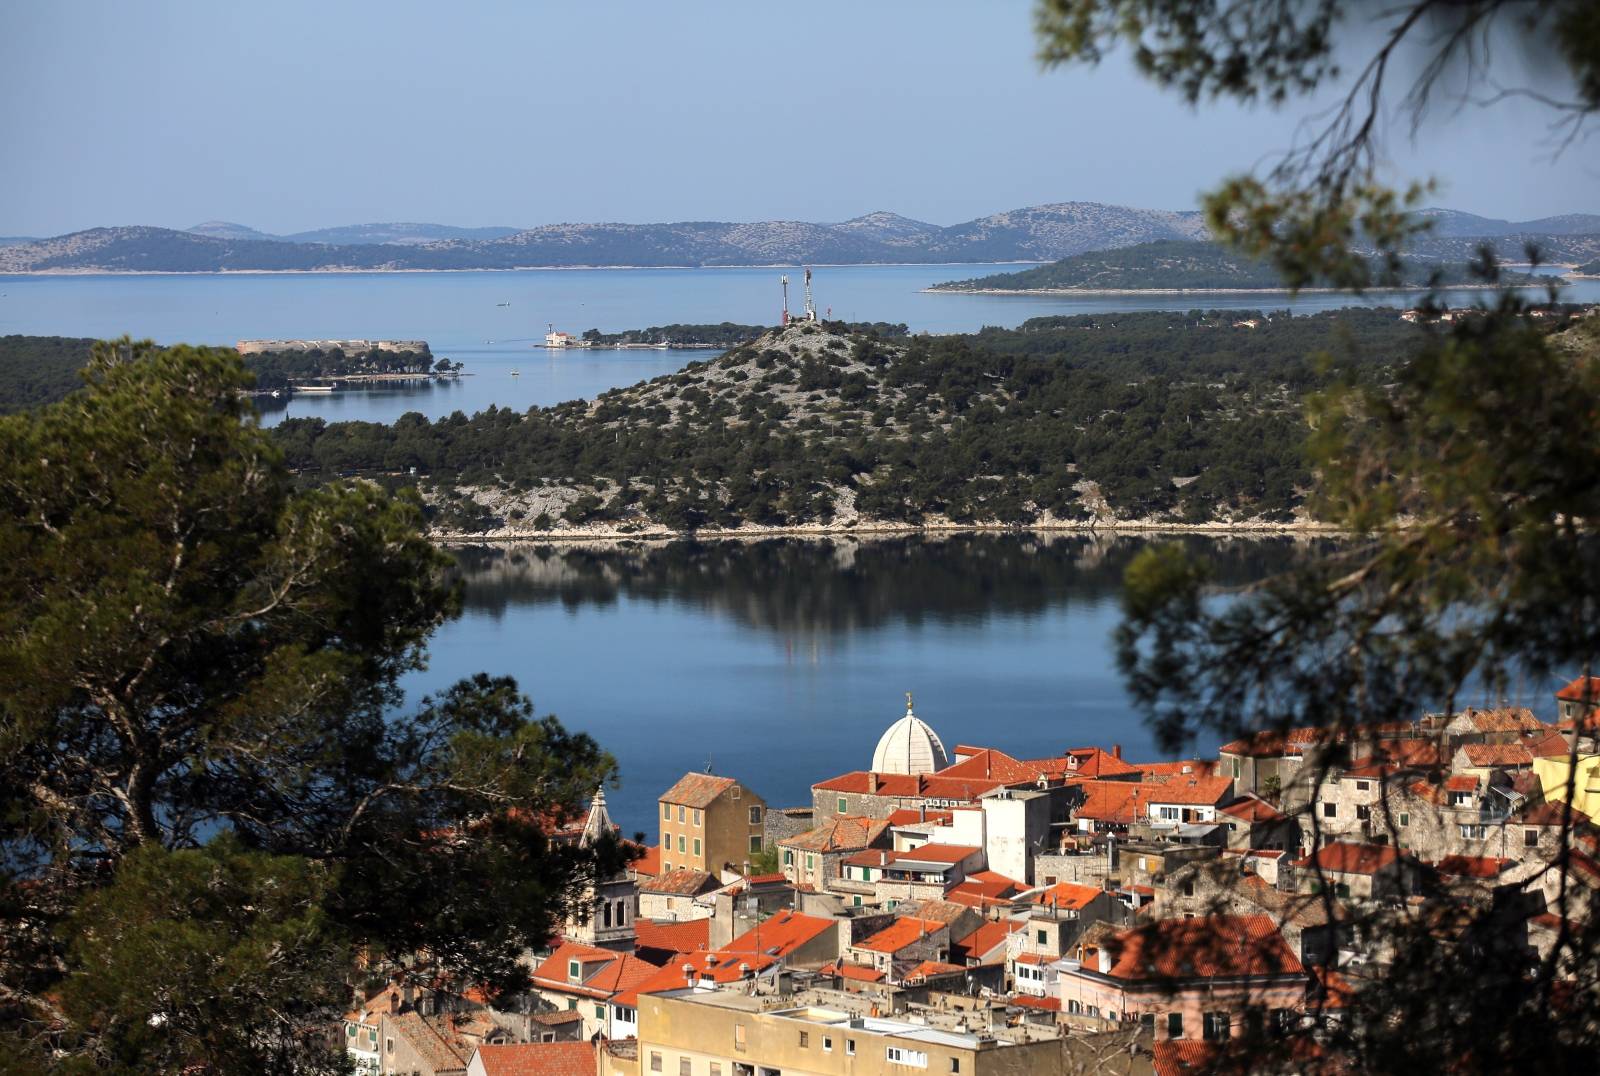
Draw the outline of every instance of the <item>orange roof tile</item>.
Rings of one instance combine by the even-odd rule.
[[[533,979],[542,989],[606,999],[647,979],[658,971],[657,966],[630,954],[619,953],[573,942],[564,942],[533,971]],[[582,982],[569,982],[569,963],[576,959],[581,965]]]
[[[915,824],[949,822],[953,817],[952,811],[944,810],[937,811],[931,810],[922,811],[910,808],[900,808],[891,812],[887,820],[891,827],[896,827]]]
[[[1575,827],[1589,824],[1590,819],[1583,811],[1561,802],[1545,801],[1526,808],[1517,818],[1521,824],[1550,827],[1558,827],[1566,823]]]
[[[655,876],[661,872],[661,849],[659,845],[651,845],[644,848],[642,855],[629,864],[629,869],[639,876]]]
[[[892,863],[915,863],[949,865],[957,864],[982,850],[975,846],[962,846],[939,843],[929,843],[914,849],[892,853]]]
[[[1399,853],[1395,846],[1336,842],[1324,846],[1312,854],[1296,862],[1295,867],[1310,868],[1332,873],[1371,875],[1391,865],[1399,859]]]
[[[1557,699],[1564,701],[1582,702],[1587,699],[1591,704],[1600,704],[1600,676],[1580,677],[1569,682],[1555,693]]]
[[[680,868],[648,878],[641,878],[639,882],[639,890],[644,893],[694,896],[718,888],[717,883],[708,872],[694,869]]]
[[[1200,805],[1214,806],[1230,798],[1233,791],[1233,779],[1226,777],[1202,777],[1198,778],[1175,778],[1162,783],[1148,783],[1144,785],[1148,802],[1157,804]]]
[[[1043,769],[1052,777],[1083,777],[1098,779],[1135,776],[1141,769],[1097,747],[1070,748],[1059,757],[1046,759],[1028,760],[1026,765]]]
[[[992,920],[985,923],[966,936],[952,943],[951,950],[953,958],[959,953],[963,958],[981,960],[999,950],[1003,951],[1008,936],[1022,929],[1022,924],[1005,920]]]
[[[1515,744],[1465,744],[1461,749],[1469,766],[1481,768],[1488,767],[1530,766],[1534,758],[1526,746]]]
[[[649,949],[667,953],[689,952],[708,948],[710,919],[701,919],[678,922],[641,919],[635,922],[636,949]]]
[[[1478,785],[1478,779],[1470,775],[1456,775],[1446,779],[1444,786],[1446,790],[1453,792],[1475,792]]]
[[[1530,732],[1541,731],[1548,727],[1526,708],[1497,708],[1485,710],[1469,709],[1456,716],[1467,718],[1477,731],[1487,733],[1502,732]]]
[[[683,988],[692,979],[697,982],[725,984],[742,980],[747,972],[758,973],[778,963],[777,957],[751,953],[730,955],[720,951],[702,951],[676,953],[649,977],[611,999],[614,1004],[637,1007],[639,996]]]
[[[1303,754],[1304,748],[1319,742],[1328,736],[1325,731],[1317,728],[1295,728],[1286,733],[1275,730],[1262,730],[1233,741],[1220,747],[1218,752],[1246,757],[1277,757]]]
[[[1303,968],[1284,941],[1271,915],[1237,916],[1215,915],[1190,919],[1163,919],[1119,934],[1106,944],[1114,958],[1108,975],[1127,980],[1217,978],[1275,975],[1304,975]]]
[[[1060,882],[1054,885],[1031,892],[1024,897],[1027,902],[1054,908],[1081,909],[1086,907],[1101,895],[1103,891],[1095,887],[1069,882]]]
[[[1229,815],[1253,823],[1284,821],[1287,817],[1269,802],[1257,796],[1247,795],[1218,809]]]
[[[736,783],[732,778],[703,773],[687,773],[673,786],[658,798],[662,802],[704,809]]]
[[[854,947],[877,952],[895,953],[942,928],[942,923],[906,916],[897,919],[887,927],[858,943]]]
[[[824,966],[822,970],[824,974],[831,974],[855,981],[872,982],[882,981],[885,977],[885,972],[867,966],[841,962],[835,962]]]
[[[1209,776],[1214,775],[1217,764],[1216,760],[1195,759],[1133,764],[1145,776]]]
[[[598,1069],[598,1054],[595,1044],[587,1041],[495,1045],[484,1044],[477,1047],[476,1056],[486,1076],[594,1076]]]
[[[984,793],[1003,784],[1001,780],[986,778],[956,777],[944,777],[937,775],[912,775],[881,773],[874,775],[867,771],[855,771],[815,784],[812,789],[820,791],[878,795],[893,798],[910,798],[917,797],[966,802],[974,802]],[[876,792],[872,793],[871,780],[875,775],[878,782]]]
[[[887,821],[854,816],[836,816],[816,828],[778,841],[780,847],[805,851],[829,853],[859,850],[870,847],[881,840],[889,826]]]
[[[824,933],[838,929],[834,920],[801,914],[785,909],[733,940],[717,951],[725,955],[764,954],[776,957],[785,957]]]
[[[1057,997],[1036,997],[1021,993],[1013,995],[1006,1000],[1009,1006],[1056,1012],[1061,1010],[1061,999]]]
[[[1116,781],[1087,781],[1079,786],[1085,795],[1085,801],[1074,810],[1074,817],[1111,824],[1128,825],[1143,815],[1148,803],[1148,785]]]
[[[991,749],[980,749],[972,755],[937,772],[936,776],[946,778],[968,778],[991,779],[1010,784],[1036,781],[1041,771],[1030,764],[1026,764],[1002,752]]]
[[[1434,866],[1440,873],[1462,877],[1481,878],[1495,878],[1506,869],[1515,864],[1515,860],[1455,854],[1442,857]]]
[[[903,979],[910,980],[922,979],[930,976],[965,972],[965,967],[958,965],[929,960],[922,962],[905,975]]]
[[[1543,736],[1531,738],[1525,745],[1532,756],[1537,758],[1566,757],[1570,755],[1570,746],[1565,738],[1558,732],[1553,731]]]

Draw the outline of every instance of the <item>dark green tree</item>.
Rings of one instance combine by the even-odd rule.
[[[588,877],[616,865],[616,850],[581,851],[549,839],[615,767],[594,742],[534,713],[512,682],[479,675],[402,714],[399,677],[425,664],[427,636],[457,609],[442,555],[423,538],[418,502],[359,481],[298,490],[244,395],[250,376],[231,352],[124,342],[95,346],[82,390],[59,403],[0,420],[0,939],[0,1026],[13,1053],[43,1049],[123,1071],[173,1071],[192,1064],[218,1071],[316,1069],[330,1062],[322,1032],[342,1002],[329,968],[358,947],[374,962],[423,961],[444,976],[510,990],[522,981],[517,956],[543,939]],[[231,982],[228,961],[271,951],[272,977]]]

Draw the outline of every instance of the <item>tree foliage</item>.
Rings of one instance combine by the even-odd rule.
[[[517,955],[543,939],[577,886],[616,851],[553,846],[550,833],[614,767],[592,741],[534,713],[511,681],[474,677],[402,714],[399,677],[425,663],[427,636],[456,610],[443,556],[423,539],[417,501],[362,482],[295,490],[272,438],[250,419],[249,375],[232,352],[123,343],[95,346],[83,392],[0,423],[0,818],[4,945],[0,947],[0,1020],[17,1041],[141,1072],[194,1063],[232,1067],[230,1051],[259,1046],[258,1069],[278,1056],[318,1057],[324,1046],[295,1015],[328,999],[326,954],[363,946],[375,960],[424,959],[441,974],[509,989],[522,981]],[[208,948],[221,960],[236,945],[241,955],[274,948],[278,978],[217,998],[212,988],[232,977],[195,963]],[[195,909],[194,922],[163,925],[162,907]],[[200,1026],[224,1011],[240,1041]],[[280,930],[304,931],[298,950]],[[254,989],[279,1006],[248,1003]]]

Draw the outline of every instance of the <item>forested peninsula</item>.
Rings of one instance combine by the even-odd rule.
[[[1213,242],[1166,240],[1074,255],[1037,268],[933,285],[929,290],[955,292],[1100,291],[1283,291],[1284,282],[1275,267]],[[1387,282],[1375,264],[1371,273],[1373,281],[1399,287],[1461,286],[1474,283],[1464,263],[1408,263],[1401,278]],[[1550,278],[1502,270],[1500,283],[1505,285],[1551,283]]]
[[[1154,312],[1048,317],[969,335],[901,337],[848,331],[839,323],[793,324],[676,373],[579,401],[521,412],[498,408],[431,421],[414,412],[389,425],[289,417],[272,431],[288,463],[306,484],[356,477],[419,490],[436,538],[647,536],[686,533],[1001,527],[1128,529],[1145,527],[1304,528],[1317,525],[1303,498],[1312,483],[1305,456],[1304,399],[1338,368],[1376,380],[1437,330],[1402,319],[1396,309],[1349,308],[1306,316],[1242,311]],[[0,406],[42,402],[82,358],[87,342],[0,338]],[[1564,309],[1538,323],[1573,347],[1600,348],[1600,317]],[[55,357],[20,380],[18,355]]]

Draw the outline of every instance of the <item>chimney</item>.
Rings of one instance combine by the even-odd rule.
[[[1120,760],[1122,759],[1122,746],[1119,744],[1114,744],[1111,753],[1113,758]]]
[[[878,775],[875,771],[869,771],[868,790],[870,794],[877,794],[879,786]]]
[[[919,802],[918,813],[919,822],[926,822],[926,800]]]

